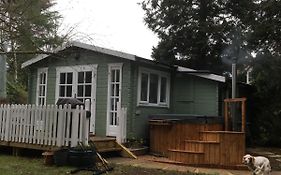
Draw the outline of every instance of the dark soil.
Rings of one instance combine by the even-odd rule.
[[[169,171],[157,169],[152,169],[137,167],[127,166],[117,165],[119,166],[115,166],[113,171],[112,171],[107,175],[208,175],[206,174],[200,174],[185,172]]]
[[[270,163],[273,171],[274,170],[281,170],[281,148],[267,148],[259,147],[257,148],[249,148],[247,149],[247,153],[248,153],[255,156],[263,156],[267,157],[270,161]]]

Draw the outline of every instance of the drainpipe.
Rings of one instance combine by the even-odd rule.
[[[232,66],[232,99],[236,98],[236,78],[237,74],[236,63],[233,63]],[[231,106],[232,114],[232,129],[233,131],[237,131],[238,130],[237,125],[236,109],[236,105],[234,101]]]

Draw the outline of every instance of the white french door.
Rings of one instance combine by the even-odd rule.
[[[95,109],[96,87],[96,78],[97,66],[95,65],[85,65],[81,66],[61,67],[56,68],[57,73],[56,80],[57,84],[56,91],[56,101],[60,98],[76,98],[84,103],[86,99],[89,99],[91,103],[91,109],[90,128],[90,132],[94,133],[95,131]]]
[[[118,135],[120,131],[119,124],[119,119],[117,114],[118,106],[118,102],[119,104],[120,102],[119,107],[121,106],[121,97],[122,77],[122,64],[109,64],[108,69],[108,92],[107,111],[107,136],[116,136]]]

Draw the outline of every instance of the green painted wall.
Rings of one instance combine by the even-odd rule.
[[[128,116],[127,131],[127,138],[135,138],[139,139],[141,138],[143,139],[148,138],[149,131],[148,124],[149,116],[153,114],[157,114],[170,113],[170,108],[162,107],[152,107],[138,106],[137,102],[138,84],[138,78],[139,68],[145,68],[155,70],[155,69],[160,71],[167,72],[167,70],[159,68],[160,67],[154,66],[138,63],[136,64],[132,64],[131,69],[131,85],[132,91],[131,89],[132,94],[132,98],[130,100],[131,107],[130,116]]]
[[[217,116],[219,113],[218,108],[219,110],[218,103],[219,98],[218,95],[218,84],[217,82],[198,77],[193,76],[191,75],[177,74],[174,80],[173,95],[172,109],[173,113],[182,114],[189,114],[206,115],[210,115]]]

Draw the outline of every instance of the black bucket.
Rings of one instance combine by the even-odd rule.
[[[66,149],[61,149],[63,150],[59,150],[54,153],[54,161],[55,165],[60,166],[64,166],[68,164],[68,150]]]
[[[70,166],[81,167],[90,167],[94,165],[95,163],[95,152],[92,150],[72,150],[70,149],[68,153],[68,162]]]

